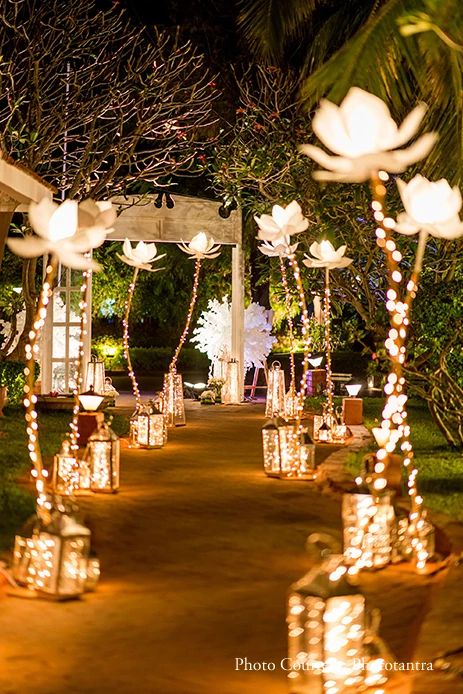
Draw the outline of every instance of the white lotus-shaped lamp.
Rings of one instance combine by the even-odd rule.
[[[294,254],[297,248],[298,243],[290,245],[290,237],[286,236],[283,240],[265,241],[257,248],[265,255],[271,257],[276,257],[285,258]]]
[[[88,199],[78,204],[78,225],[80,229],[91,227],[102,227],[108,230],[112,230],[113,225],[116,220],[117,215],[115,209],[110,201],[98,201],[96,202],[91,199]]]
[[[99,247],[104,241],[109,230],[103,223],[101,218],[97,225],[90,223],[80,228],[79,219],[80,215],[78,202],[67,200],[59,205],[45,198],[38,203],[31,203],[29,207],[29,219],[31,226],[37,235],[36,237],[30,236],[20,239],[12,238],[8,239],[7,243],[10,250],[19,256],[27,258],[37,257],[46,254],[54,255],[60,263],[71,268],[81,270],[93,269],[98,271],[99,265],[94,261],[84,255],[93,249]]]
[[[307,229],[309,222],[303,215],[300,205],[295,200],[285,207],[278,205],[274,205],[272,209],[272,215],[264,214],[260,217],[256,216],[254,218],[259,228],[258,237],[261,240],[277,243],[286,243],[286,238]]]
[[[166,255],[164,253],[158,257],[156,243],[146,243],[142,241],[138,242],[136,246],[132,247],[130,240],[126,238],[123,244],[123,255],[118,255],[119,258],[129,265],[136,268],[155,272],[163,268],[153,268],[152,263],[158,261]]]
[[[333,269],[345,267],[352,263],[352,259],[345,257],[346,245],[341,246],[336,250],[329,240],[323,240],[319,243],[315,242],[311,245],[309,250],[313,257],[306,256],[303,261],[306,266],[310,268],[325,268],[330,270]]]
[[[404,149],[398,149],[416,135],[426,110],[426,106],[421,104],[414,108],[399,126],[394,121],[386,104],[379,98],[357,87],[352,87],[339,107],[327,100],[322,100],[321,105],[312,122],[313,130],[323,144],[337,156],[332,156],[314,145],[301,145],[299,149],[328,170],[314,172],[314,178],[320,180],[350,182],[363,182],[381,170],[391,173],[402,173],[408,166],[426,157],[437,139],[437,133],[428,133],[421,136],[410,146]]]
[[[405,211],[399,214],[394,229],[401,234],[410,235],[423,231],[437,238],[450,239],[455,239],[463,235],[463,223],[458,216],[462,206],[462,197],[458,186],[451,187],[446,179],[432,182],[420,175],[416,175],[410,182],[406,183],[399,179],[397,183]]]
[[[185,252],[193,257],[191,258],[201,259],[208,258],[210,259],[218,257],[220,253],[220,244],[216,245],[214,239],[210,237],[204,232],[198,232],[189,243],[181,242],[183,243],[177,245]]]

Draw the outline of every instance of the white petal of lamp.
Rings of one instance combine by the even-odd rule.
[[[376,226],[377,245],[384,250],[388,272],[388,285],[386,306],[390,319],[390,329],[385,344],[390,362],[390,370],[385,388],[386,402],[383,412],[383,423],[389,428],[398,432],[398,438],[388,441],[389,450],[381,447],[377,454],[379,466],[387,464],[387,458],[399,441],[408,478],[407,483],[411,506],[409,524],[414,543],[414,561],[418,572],[425,571],[426,553],[419,537],[418,527],[422,517],[422,498],[417,489],[417,475],[406,410],[405,379],[403,374],[411,306],[418,288],[418,280],[426,245],[426,238],[432,227],[438,237],[455,238],[463,233],[459,216],[461,205],[461,194],[442,181],[431,184],[420,176],[409,183],[410,189],[400,182],[399,188],[406,210],[405,214],[399,216],[397,223],[387,214],[385,204],[389,174],[401,172],[427,155],[438,137],[435,132],[422,135],[408,148],[398,149],[412,138],[419,130],[427,106],[421,104],[410,113],[399,127],[393,120],[386,104],[376,97],[357,88],[352,88],[339,107],[324,100],[313,121],[314,131],[323,143],[336,156],[331,156],[319,148],[309,145],[301,146],[301,150],[329,170],[316,172],[316,179],[359,182],[370,179],[373,200],[372,208]],[[393,237],[393,228],[405,235],[420,232],[414,268],[409,278],[403,276],[402,255]],[[411,193],[417,194],[412,205]],[[378,481],[382,484],[382,469]]]
[[[39,441],[39,430],[35,406],[37,399],[34,393],[34,383],[35,359],[37,355],[37,336],[44,326],[49,302],[53,289],[53,285],[59,263],[73,269],[88,271],[101,269],[90,257],[91,250],[101,245],[105,239],[115,216],[109,203],[105,207],[104,216],[100,216],[101,209],[97,203],[98,213],[83,223],[80,218],[82,205],[74,201],[65,201],[59,206],[45,198],[38,203],[32,203],[29,207],[29,221],[37,236],[20,239],[8,238],[7,243],[10,249],[19,256],[28,258],[48,255],[49,259],[45,267],[44,278],[37,305],[32,328],[29,333],[29,341],[26,346],[26,379],[24,403],[29,454],[35,475],[35,482],[39,506],[45,497],[47,475],[43,467]],[[75,438],[78,403],[75,408],[71,436]],[[82,316],[86,306],[86,294],[82,300]]]
[[[143,426],[139,431],[138,424],[138,419],[139,415],[145,414],[145,407],[142,408],[141,397],[138,384],[131,360],[129,344],[129,323],[132,301],[139,272],[143,270],[154,272],[161,270],[163,268],[154,268],[153,264],[157,262],[166,255],[157,255],[157,246],[153,243],[146,243],[141,241],[133,248],[129,239],[125,239],[123,246],[123,254],[118,256],[123,262],[134,268],[132,279],[129,287],[128,296],[125,305],[125,310],[123,322],[123,337],[124,355],[127,361],[128,372],[132,385],[132,390],[135,400],[135,409],[130,421],[130,447],[136,447],[140,446],[145,447],[145,436]],[[140,431],[143,444],[140,443],[138,437]]]
[[[299,265],[295,255],[296,245],[289,246],[290,237],[307,229],[309,223],[297,201],[293,201],[285,207],[274,205],[272,209],[272,215],[265,214],[254,217],[258,227],[258,238],[265,243],[259,248],[267,255],[278,255],[280,259],[280,268],[282,268],[282,280],[285,290],[285,296],[288,304],[290,298],[282,258],[287,258],[289,265],[292,270],[298,293],[298,306],[301,314],[302,326],[302,336],[304,344],[304,353],[302,367],[302,375],[297,400],[295,416],[296,425],[299,435],[295,440],[300,454],[300,436],[302,432],[301,421],[303,413],[307,386],[308,360],[311,344],[310,325],[304,289],[301,278]],[[288,401],[288,411],[294,412],[294,404],[293,395],[296,389],[292,380]],[[294,472],[294,467],[297,463],[293,455],[290,469]],[[294,375],[294,366],[292,361],[291,372],[292,379]],[[269,250],[271,245],[273,251]]]
[[[182,426],[186,424],[185,412],[183,396],[183,387],[182,376],[177,373],[177,363],[182,348],[188,336],[194,309],[196,304],[200,272],[202,260],[207,258],[212,259],[218,257],[221,248],[220,244],[215,244],[214,240],[204,232],[198,232],[190,242],[178,244],[179,248],[196,260],[193,281],[192,292],[185,326],[169,366],[169,372],[164,375],[163,402],[163,411],[167,418],[168,426]]]

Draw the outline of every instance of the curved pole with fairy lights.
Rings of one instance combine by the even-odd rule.
[[[124,356],[127,362],[128,373],[132,386],[132,391],[136,401],[137,407],[141,402],[141,397],[138,383],[134,372],[130,354],[129,343],[129,320],[133,297],[139,271],[139,267],[135,267],[131,281],[129,285],[127,298],[125,304],[125,308],[124,317],[122,322],[123,328],[123,348]]]
[[[184,329],[181,335],[180,339],[169,366],[169,373],[176,374],[177,363],[181,351],[188,335],[195,306],[196,305],[198,289],[201,264],[201,257],[196,257],[195,262],[194,278],[193,280],[192,293]]]
[[[287,314],[287,320],[290,343],[290,381],[289,392],[294,395],[296,391],[296,380],[295,367],[294,348],[295,344],[294,335],[294,326],[291,314],[291,297],[286,269],[282,256],[279,255],[280,269],[285,296],[285,306]]]

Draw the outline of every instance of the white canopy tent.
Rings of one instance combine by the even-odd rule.
[[[240,366],[238,390],[242,399],[244,391],[244,265],[243,261],[241,215],[239,211],[232,211],[226,220],[218,215],[220,203],[204,199],[178,195],[171,195],[174,206],[170,208],[163,206],[159,208],[154,205],[157,195],[142,196],[118,197],[111,199],[119,213],[114,232],[108,235],[108,240],[124,240],[169,243],[189,242],[198,231],[206,231],[218,243],[232,246],[232,334],[231,357],[237,360]],[[61,389],[68,389],[72,363],[75,359],[72,344],[76,342],[77,323],[72,311],[72,292],[79,291],[78,283],[73,284],[72,275],[65,287],[57,288],[58,301],[52,301],[52,308],[42,340],[42,393],[47,393],[56,388],[59,376]],[[91,331],[89,326],[84,345],[84,358],[88,360],[90,352]],[[91,309],[89,305],[88,326],[91,325]]]

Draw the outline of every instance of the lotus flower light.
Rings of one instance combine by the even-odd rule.
[[[186,253],[197,259],[210,258],[210,259],[218,257],[220,253],[220,244],[215,245],[215,242],[213,238],[208,236],[205,232],[198,232],[189,243],[181,242],[183,243],[177,245]]]
[[[123,255],[119,255],[117,256],[127,264],[138,269],[142,269],[155,272],[162,268],[153,268],[152,263],[158,261],[166,255],[164,254],[157,257],[157,248],[155,243],[146,243],[142,241],[132,248],[130,241],[127,237],[123,244]]]
[[[310,268],[325,268],[329,270],[333,269],[346,267],[352,263],[352,259],[345,257],[346,245],[342,245],[336,250],[329,240],[323,240],[319,243],[315,242],[311,245],[309,250],[313,257],[307,256],[303,261],[306,266]]]
[[[285,207],[278,205],[274,205],[272,209],[272,215],[264,214],[260,217],[256,216],[254,218],[259,228],[258,237],[260,240],[278,243],[286,243],[287,237],[306,230],[308,226],[309,222],[303,215],[300,205],[294,200]]]
[[[37,236],[20,239],[12,238],[8,239],[7,243],[10,250],[19,256],[29,258],[36,257],[46,254],[54,255],[60,263],[71,268],[81,270],[93,269],[98,270],[99,266],[96,262],[84,256],[84,254],[101,245],[104,241],[114,218],[111,208],[105,202],[101,208],[101,203],[95,203],[89,200],[79,205],[76,201],[67,200],[59,205],[45,198],[38,203],[31,203],[29,209],[29,221]],[[91,215],[88,210],[93,210]]]
[[[293,255],[297,248],[298,244],[290,245],[290,237],[286,236],[283,240],[269,241],[264,241],[262,245],[258,247],[261,252],[265,255],[271,257],[277,257],[284,258]]]
[[[332,156],[314,145],[301,145],[299,149],[328,170],[314,172],[314,178],[321,180],[347,182],[359,182],[366,181],[380,170],[392,173],[401,173],[410,165],[424,158],[429,153],[437,138],[437,134],[432,132],[422,135],[410,146],[404,149],[398,149],[412,138],[417,132],[426,110],[426,106],[421,104],[414,108],[399,126],[394,121],[386,104],[379,98],[357,87],[352,87],[339,107],[327,100],[322,100],[321,105],[312,122],[313,130],[323,144],[337,156]]]
[[[416,175],[410,182],[406,183],[399,179],[397,183],[405,211],[399,214],[394,230],[402,234],[409,235],[422,231],[438,238],[449,239],[454,239],[463,235],[463,223],[458,216],[462,206],[462,198],[458,186],[451,187],[446,179],[432,182],[420,175]]]

